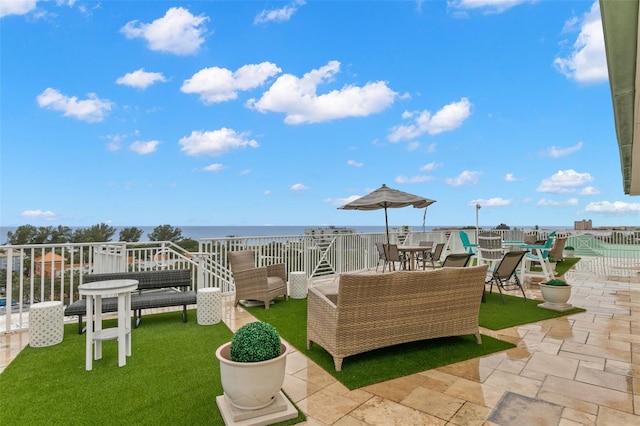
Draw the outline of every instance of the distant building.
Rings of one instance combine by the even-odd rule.
[[[351,234],[355,233],[355,229],[351,228],[330,226],[329,227],[313,228],[309,228],[305,229],[305,234],[308,235],[320,237],[341,234]]]
[[[592,224],[592,220],[588,220],[574,221],[574,229],[577,230],[591,230],[593,229]]]
[[[8,266],[8,255],[4,253],[0,253],[0,270],[6,270]],[[19,270],[20,268],[20,256],[16,255],[12,256],[12,268],[11,268],[14,272]]]
[[[41,256],[34,259],[35,275],[40,276],[50,276],[58,273],[63,270],[64,266],[64,258],[61,256],[53,252],[48,252],[43,256]]]

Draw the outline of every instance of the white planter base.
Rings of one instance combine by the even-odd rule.
[[[566,303],[557,303],[545,302],[536,306],[539,306],[537,307],[553,310],[562,312],[567,311],[573,309],[573,305]]]
[[[298,412],[293,404],[284,395],[281,390],[277,395],[275,400],[269,405],[261,409],[253,410],[243,410],[233,406],[224,395],[216,396],[216,402],[226,426],[257,426],[268,425],[295,418],[298,416]]]

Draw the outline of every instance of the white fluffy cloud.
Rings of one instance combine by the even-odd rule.
[[[87,95],[88,99],[80,100],[76,97],[71,97],[64,95],[56,89],[48,88],[36,97],[39,107],[61,112],[65,116],[88,122],[102,122],[112,107],[112,102],[107,100],[99,99],[96,94],[90,93]]]
[[[32,219],[37,219],[54,220],[56,217],[55,213],[49,210],[45,211],[37,209],[38,210],[26,210],[21,213],[21,216],[25,218]]]
[[[278,112],[286,114],[285,123],[290,124],[315,123],[348,117],[364,117],[382,111],[393,103],[397,94],[388,87],[386,83],[381,81],[368,83],[361,87],[355,86],[348,86],[322,94],[317,93],[318,86],[322,83],[333,79],[334,75],[340,71],[340,61],[330,61],[327,65],[304,74],[302,79],[290,74],[281,75],[259,100],[252,99],[247,102],[247,106],[261,112]]]
[[[203,102],[210,104],[236,99],[239,91],[244,90],[249,90],[261,86],[270,78],[280,73],[281,69],[274,64],[267,62],[263,62],[259,64],[254,64],[244,65],[234,72],[227,69],[216,67],[212,67],[203,69],[194,74],[190,79],[184,81],[180,91],[189,94],[198,94]]]
[[[0,18],[5,16],[14,15],[23,15],[28,13],[35,9],[36,7],[37,0],[0,0]]]
[[[204,171],[211,172],[217,172],[221,171],[224,167],[223,168],[223,164],[217,163],[213,163],[203,168]]]
[[[142,38],[146,40],[150,49],[156,51],[166,52],[178,55],[189,55],[197,53],[205,40],[204,35],[206,29],[203,24],[210,18],[203,16],[194,16],[188,10],[181,7],[171,7],[162,18],[159,18],[150,23],[141,23],[136,20],[128,22],[125,26],[121,28],[120,32],[130,39],[137,38]]]
[[[620,201],[608,202],[610,201],[602,201],[590,203],[585,207],[584,212],[604,214],[615,216],[629,215],[630,216],[636,216],[640,215],[640,203],[628,203]]]
[[[239,133],[232,129],[222,128],[214,131],[193,131],[190,136],[184,137],[179,140],[179,145],[182,146],[181,151],[185,152],[187,155],[196,156],[200,155],[217,156],[221,155],[231,150],[248,147],[256,148],[260,146],[257,141],[250,139],[248,133]]]
[[[483,172],[466,170],[456,177],[445,179],[445,182],[449,185],[456,187],[468,184],[477,184],[482,173]]]
[[[328,198],[324,200],[325,203],[330,204],[334,206],[340,207],[349,203],[356,200],[356,199],[361,198],[361,195],[354,195],[344,198]]]
[[[540,199],[537,203],[538,206],[548,206],[557,207],[570,206],[574,206],[578,205],[579,201],[577,198],[570,198],[566,200],[563,200]]]
[[[297,183],[292,185],[291,185],[290,189],[296,191],[311,189],[309,187],[301,183]]]
[[[543,179],[542,181],[536,190],[537,192],[554,193],[560,194],[565,193],[575,192],[577,188],[584,185],[593,180],[593,177],[588,173],[579,173],[572,169],[561,170],[549,178]]]
[[[470,9],[482,9],[488,12],[499,13],[518,5],[533,0],[449,0],[448,5],[453,8],[465,10]]]
[[[554,158],[558,158],[569,155],[580,150],[583,146],[583,142],[581,141],[575,145],[570,147],[564,148],[560,148],[553,146],[550,148],[543,151],[542,156],[548,156]]]
[[[584,83],[590,83],[606,81],[608,78],[604,37],[601,20],[599,2],[595,0],[589,12],[585,13],[584,17],[580,23],[580,31],[576,40],[573,44],[571,52],[565,57],[556,57],[553,63],[556,69],[569,78]]]
[[[138,141],[134,142],[130,145],[130,149],[135,152],[142,155],[146,155],[155,152],[160,142],[156,140],[152,140],[150,141]]]
[[[363,166],[364,165],[362,162],[358,162],[354,160],[348,160],[347,163],[349,166],[359,168]]]
[[[427,110],[419,112],[407,112],[403,113],[403,119],[414,119],[414,123],[409,125],[399,125],[391,129],[388,140],[395,143],[404,140],[414,139],[426,133],[433,135],[453,130],[461,126],[464,121],[470,116],[472,104],[467,98],[462,98],[460,101],[451,103],[445,106],[433,115]]]
[[[592,186],[588,186],[586,187],[585,187],[578,192],[581,195],[596,195],[601,193],[602,192],[598,189]]]
[[[511,199],[506,199],[499,197],[495,197],[487,199],[476,199],[472,200],[467,204],[470,206],[475,206],[479,204],[482,207],[497,207],[509,205],[513,202]]]
[[[402,175],[395,177],[395,182],[400,183],[420,183],[432,180],[433,178],[428,176],[420,175],[409,177]]]
[[[432,162],[425,165],[420,168],[420,171],[430,172],[443,167],[443,163]]]
[[[289,20],[302,4],[303,6],[306,2],[303,0],[297,0],[292,3],[288,5],[282,7],[278,9],[266,10],[262,10],[254,19],[254,24],[260,24],[270,22],[284,22]]]
[[[154,72],[146,72],[142,67],[141,69],[128,73],[123,76],[118,78],[116,81],[117,84],[124,85],[141,89],[145,89],[149,86],[158,82],[167,82],[166,78],[164,77],[162,73]]]

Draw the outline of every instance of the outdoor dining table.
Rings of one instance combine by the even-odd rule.
[[[404,253],[408,255],[410,260],[409,265],[409,270],[416,270],[416,264],[417,254],[423,252],[430,252],[432,247],[426,246],[414,245],[406,246],[404,245],[400,246],[399,244],[398,249],[399,253]]]

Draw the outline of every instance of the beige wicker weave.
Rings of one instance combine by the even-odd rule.
[[[488,265],[476,267],[458,268],[444,268],[431,271],[400,271],[384,274],[346,274],[340,276],[338,287],[334,284],[310,288],[308,298],[307,348],[311,350],[314,341],[333,356],[336,371],[341,371],[343,359],[349,356],[380,348],[408,342],[441,337],[473,334],[481,345],[478,317]]]
[[[279,296],[284,296],[288,300],[286,269],[284,264],[269,265],[264,267],[255,267],[255,254],[253,250],[229,251],[229,261],[235,283],[235,307],[242,300],[252,300],[264,302],[265,309],[269,309],[270,301]]]

